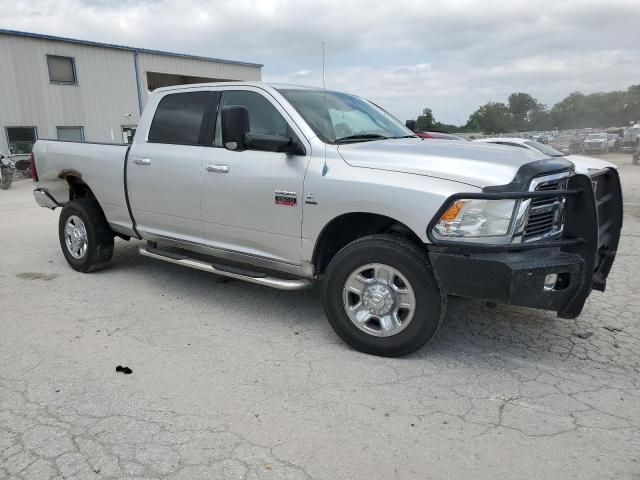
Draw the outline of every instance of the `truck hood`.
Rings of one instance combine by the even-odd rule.
[[[611,168],[618,169],[617,165],[607,161],[592,157],[579,155],[569,155],[564,158],[574,163],[576,173],[590,175],[595,171],[601,170],[605,168]]]
[[[481,188],[489,186],[508,184],[513,180],[519,168],[524,164],[546,158],[542,153],[533,150],[512,148],[494,144],[432,139],[407,138],[383,140],[340,145],[338,151],[345,161],[352,167],[369,168],[435,177],[463,183]]]

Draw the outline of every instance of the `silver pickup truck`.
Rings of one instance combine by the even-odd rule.
[[[420,139],[384,110],[360,97],[321,89],[258,83],[219,83],[161,88],[152,93],[131,146],[39,140],[32,151],[32,174],[37,183],[33,196],[42,207],[61,208],[58,239],[70,267],[85,273],[104,267],[113,256],[115,236],[146,241],[139,253],[152,258],[284,290],[302,289],[322,279],[322,300],[327,317],[339,336],[358,351],[398,357],[415,351],[434,335],[443,319],[448,295],[556,311],[561,318],[577,317],[592,289],[603,290],[617,250],[622,222],[622,200],[618,171],[608,167],[586,174],[575,173],[574,164],[563,158],[546,158],[538,152],[495,145]]]

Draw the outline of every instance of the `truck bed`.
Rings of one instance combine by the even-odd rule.
[[[58,204],[62,205],[69,201],[69,190],[67,177],[72,176],[78,178],[87,184],[99,202],[111,227],[117,232],[127,235],[132,235],[132,223],[127,206],[125,191],[124,168],[129,145],[82,142],[73,142],[53,140],[38,140],[34,146],[33,152],[38,178],[37,187],[46,189]]]

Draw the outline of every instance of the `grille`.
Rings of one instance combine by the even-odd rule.
[[[586,143],[585,145],[585,149],[588,150],[600,150],[603,148],[603,144],[599,143]]]
[[[523,242],[536,240],[545,237],[552,236],[560,232],[562,228],[563,219],[564,199],[556,197],[545,197],[531,199],[529,214],[526,226],[523,233]],[[534,191],[552,191],[566,189],[567,178],[544,182],[537,185]]]

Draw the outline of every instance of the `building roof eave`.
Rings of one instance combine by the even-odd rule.
[[[264,64],[230,60],[172,52],[150,49],[125,46],[121,45],[82,40],[43,34],[4,29],[0,29],[0,34],[44,40],[64,42],[79,45],[90,46],[113,49],[121,50],[146,54],[151,54],[183,58],[187,59],[221,63],[258,68],[262,68]]]

